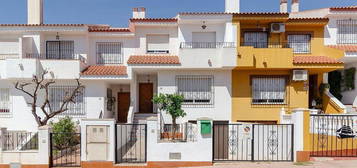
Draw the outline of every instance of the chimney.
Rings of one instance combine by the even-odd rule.
[[[146,17],[146,8],[142,7],[140,8],[133,8],[133,18],[137,18],[135,19],[141,18],[141,19]]]
[[[240,0],[225,0],[225,12],[228,13],[239,13],[240,11]]]
[[[292,0],[291,8],[291,12],[299,12],[299,0]]]
[[[288,4],[287,0],[280,0],[280,12],[283,13],[287,13],[288,11]]]
[[[43,24],[43,0],[27,0],[28,15],[28,19],[27,23],[30,24]]]

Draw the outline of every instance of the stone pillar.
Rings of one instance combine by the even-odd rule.
[[[50,126],[41,126],[43,127],[39,127],[38,131],[39,149],[39,159],[38,157],[39,164],[49,164],[50,152],[50,134],[52,130]]]
[[[301,108],[297,109],[294,109],[292,115],[292,121],[294,125],[294,161],[301,162],[310,160],[310,140],[311,142],[310,133],[310,113],[309,109],[306,109]]]

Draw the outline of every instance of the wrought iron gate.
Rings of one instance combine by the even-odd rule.
[[[81,134],[79,133],[51,133],[50,136],[50,166],[53,167],[80,167],[81,159]]]
[[[322,115],[310,115],[310,133],[312,137],[312,149],[311,156],[318,157],[357,157],[357,115]]]
[[[293,132],[294,128],[292,124],[266,125],[268,124],[213,124],[213,161],[293,161]]]
[[[116,132],[116,138],[115,136],[116,142],[115,152],[116,156],[116,163],[144,163],[146,162],[147,150],[146,152],[147,146],[147,125],[145,124],[117,124],[115,134]]]

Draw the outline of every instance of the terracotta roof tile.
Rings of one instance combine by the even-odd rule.
[[[111,27],[107,28],[97,28],[93,27],[95,28],[89,28],[88,31],[91,32],[131,32],[129,28],[109,28]]]
[[[94,75],[95,76],[116,76],[127,75],[127,70],[125,66],[114,66],[96,65],[91,65],[93,66],[88,66],[81,74],[81,75],[88,76]]]
[[[343,64],[343,62],[337,59],[328,57],[326,56],[294,56],[293,61],[294,64]]]
[[[331,7],[330,10],[333,11],[356,11],[357,10],[357,6],[346,6],[344,7]]]
[[[329,20],[329,18],[324,18],[326,17],[322,18],[316,18],[310,17],[312,18],[305,17],[303,18],[290,18],[289,17],[288,22],[298,22],[302,21],[300,22],[313,21],[323,21],[328,22]]]
[[[180,12],[179,15],[230,15],[233,13],[221,12]]]
[[[0,24],[0,26],[4,26],[2,27],[9,26],[7,27],[14,26],[35,27],[45,26],[48,27],[65,26],[76,27],[86,26],[86,24]]]
[[[179,58],[178,56],[160,55],[133,55],[132,57],[131,55],[128,61],[128,64],[180,64]]]
[[[131,17],[130,22],[177,22],[178,19],[176,18],[132,18]]]
[[[240,16],[248,16],[252,17],[250,16],[257,17],[264,17],[268,16],[277,17],[288,17],[289,15],[289,13],[273,12],[248,12],[244,13],[244,12],[242,13],[234,13],[235,15]]]
[[[357,52],[357,45],[329,45],[328,47],[334,48],[342,50],[346,52]]]

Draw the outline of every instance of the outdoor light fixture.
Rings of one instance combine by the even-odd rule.
[[[57,31],[56,40],[60,40],[60,37],[58,32]]]
[[[206,26],[205,21],[203,21],[203,25],[202,26],[201,25],[202,29],[206,29],[207,28],[207,24]]]

